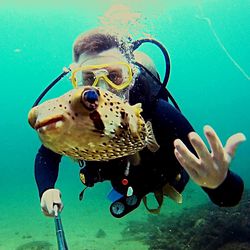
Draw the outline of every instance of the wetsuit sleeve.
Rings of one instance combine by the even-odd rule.
[[[156,116],[155,114],[156,124],[156,134],[159,133],[157,136],[160,141],[160,145],[169,144],[168,149],[164,148],[165,152],[171,150],[171,153],[165,153],[163,156],[162,161],[167,163],[176,168],[181,167],[174,155],[174,147],[172,146],[174,139],[178,138],[181,139],[191,152],[197,155],[194,149],[190,143],[187,136],[189,132],[193,131],[193,128],[184,116],[170,104],[163,100],[159,100],[156,109]],[[242,179],[237,175],[231,171],[229,171],[225,180],[218,188],[214,189],[203,188],[209,197],[211,201],[217,205],[227,207],[237,205],[241,199],[244,188],[244,184]],[[185,189],[183,184],[181,189]],[[162,141],[165,140],[166,142]]]
[[[151,123],[152,123],[154,133],[157,141],[161,148],[157,151],[153,160],[147,159],[144,162],[148,162],[152,165],[157,164],[155,165],[161,166],[163,172],[166,172],[166,175],[170,184],[175,187],[175,189],[182,193],[189,179],[188,175],[184,169],[180,164],[176,158],[174,152],[174,140],[178,138],[181,139],[191,152],[195,153],[195,152],[188,138],[188,134],[194,130],[192,126],[185,116],[168,102],[162,99],[159,99],[156,104],[152,117]],[[176,180],[177,175],[181,176],[181,179]],[[147,158],[147,155],[143,157]]]
[[[227,176],[225,180],[220,186],[215,189],[203,188],[203,189],[208,195],[211,200],[217,205],[223,207],[229,207],[237,205],[240,201],[243,193],[244,187],[244,183],[242,179],[237,175],[231,171],[229,170],[227,174]]]
[[[62,156],[53,152],[42,145],[39,150],[36,156],[35,161],[35,177],[39,193],[40,199],[43,193],[43,192],[47,190],[47,189],[54,188],[58,175],[59,168],[59,164]]]

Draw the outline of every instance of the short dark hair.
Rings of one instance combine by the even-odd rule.
[[[119,38],[117,35],[106,32],[100,29],[95,29],[88,32],[82,34],[78,36],[73,45],[73,53],[74,61],[77,63],[81,54],[85,53],[89,55],[93,54],[97,54],[110,49],[114,48],[118,48],[122,54],[124,54],[129,61],[133,56],[131,52],[131,47],[129,43],[132,40],[129,38]]]

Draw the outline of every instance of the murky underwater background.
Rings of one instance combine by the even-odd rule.
[[[149,215],[142,204],[136,211],[121,219],[114,219],[109,212],[110,202],[105,198],[111,188],[108,183],[97,184],[94,189],[88,189],[82,202],[78,201],[78,195],[82,188],[78,175],[78,165],[65,156],[62,161],[57,186],[62,191],[65,208],[62,214],[62,220],[69,248],[74,250],[125,249],[250,249],[249,195],[250,181],[249,168],[250,164],[249,151],[250,126],[249,103],[250,84],[249,79],[250,70],[249,63],[250,47],[249,18],[250,0],[168,1],[116,1],[106,0],[105,4],[100,1],[2,1],[0,3],[0,49],[1,89],[0,93],[1,121],[0,208],[0,250],[19,249],[57,249],[53,219],[44,217],[40,210],[39,199],[33,173],[34,158],[40,145],[39,139],[27,122],[27,114],[33,103],[42,90],[59,74],[64,66],[68,66],[71,62],[72,43],[78,34],[98,26],[106,17],[115,22],[118,16],[110,15],[110,10],[121,5],[123,10],[135,13],[136,22],[130,27],[137,39],[148,33],[166,46],[171,58],[171,73],[168,87],[186,116],[201,135],[203,126],[208,123],[213,126],[224,144],[231,134],[241,131],[249,139],[240,146],[231,168],[243,178],[246,186],[245,199],[235,209],[219,209],[211,204],[204,192],[191,181],[183,194],[184,202],[179,206],[166,198],[161,214],[157,216]],[[164,72],[163,58],[158,49],[152,45],[146,45],[142,48],[152,56],[162,76]],[[47,97],[55,96],[71,88],[68,80],[63,80]]]

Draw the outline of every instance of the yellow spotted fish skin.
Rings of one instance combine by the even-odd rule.
[[[31,109],[28,115],[29,124],[36,130],[42,143],[46,147],[59,154],[65,155],[77,160],[98,161],[105,161],[129,155],[133,155],[147,146],[151,151],[155,151],[160,147],[155,140],[150,122],[145,123],[141,115],[142,109],[140,103],[131,105],[126,101],[110,92],[96,87],[88,86],[82,86],[68,92],[57,98],[49,100]]]

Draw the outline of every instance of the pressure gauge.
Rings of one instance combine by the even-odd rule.
[[[111,214],[115,217],[122,217],[122,213],[123,214],[125,210],[125,205],[121,202],[117,201],[113,203],[112,203],[110,207]]]
[[[126,200],[127,205],[132,206],[133,206],[137,203],[138,199],[137,199],[136,195],[134,195],[127,197]]]

